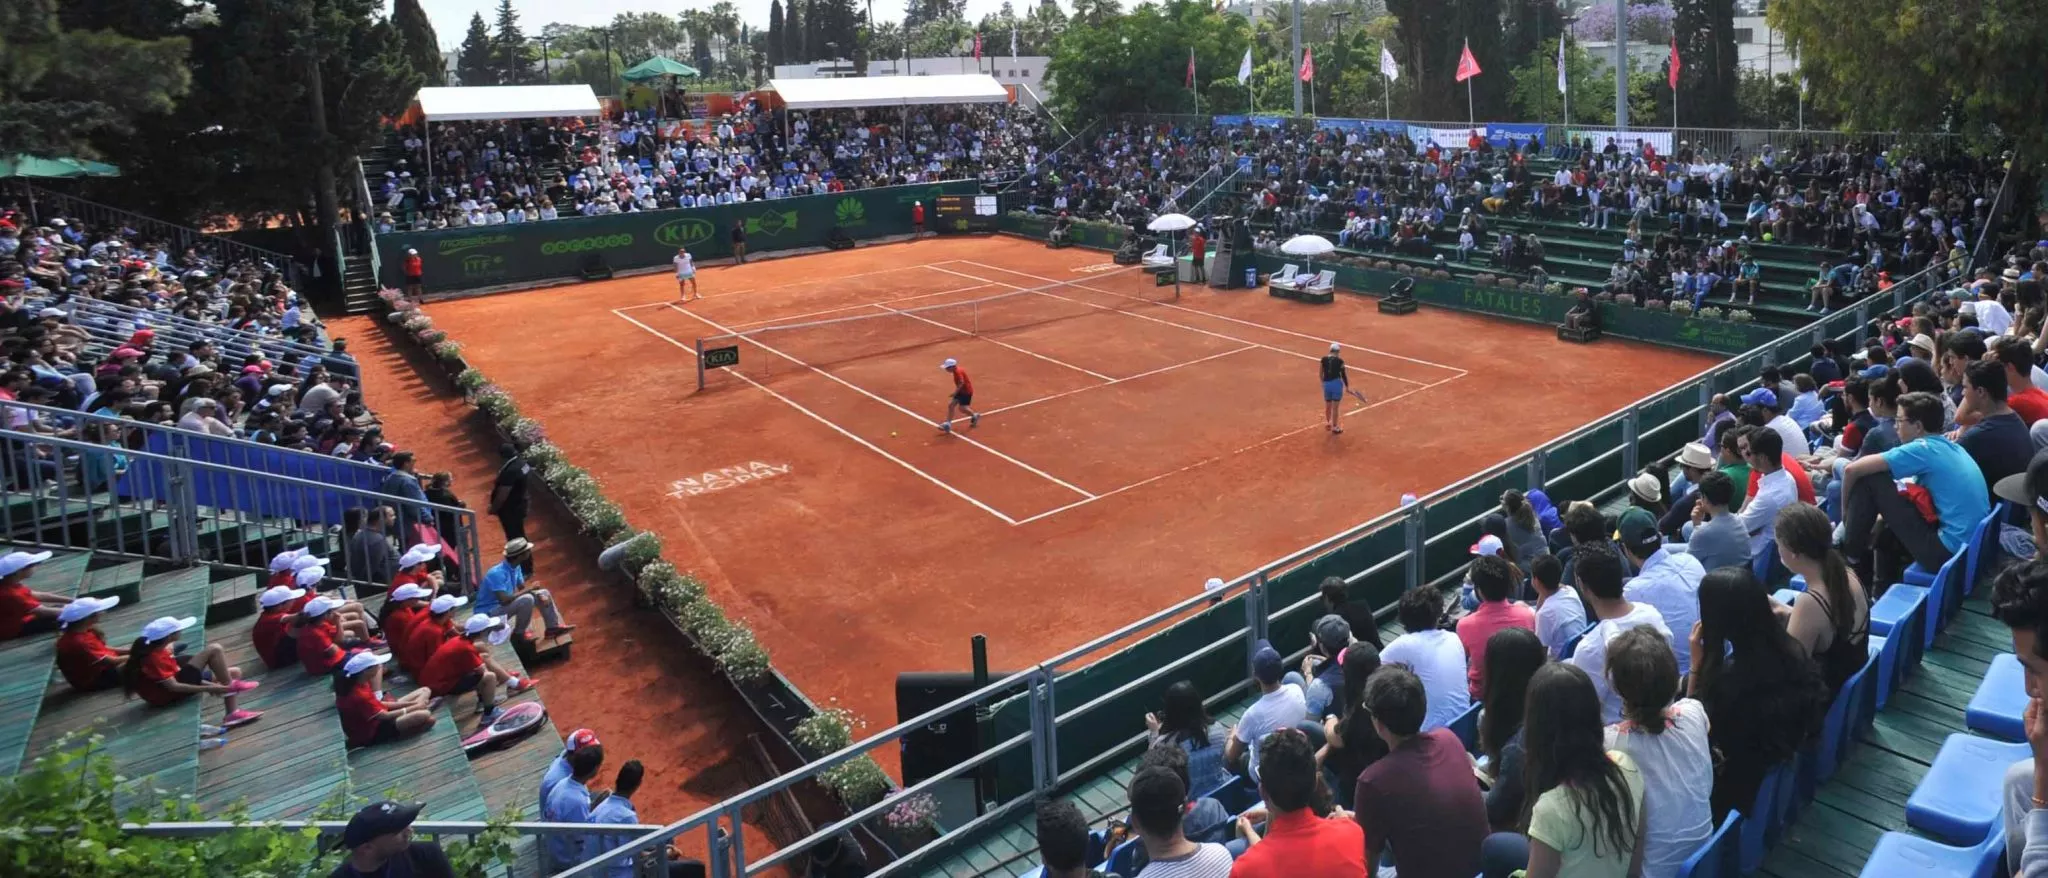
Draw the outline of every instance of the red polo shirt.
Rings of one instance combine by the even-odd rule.
[[[393,704],[379,700],[366,682],[362,682],[337,695],[336,704],[349,746],[356,747],[368,746],[375,738],[379,724],[379,715],[390,708]]]
[[[299,660],[308,674],[317,675],[328,675],[346,660],[347,654],[336,643],[337,630],[332,622],[324,619],[302,627],[298,633],[296,646]]]
[[[118,660],[118,656],[106,643],[100,632],[88,627],[77,627],[64,631],[57,643],[57,664],[68,683],[75,689],[82,691],[99,690],[103,669]]]
[[[1320,818],[1310,808],[1271,817],[1265,836],[1236,860],[1231,871],[1231,878],[1353,878],[1366,874],[1364,831],[1352,820]]]
[[[437,648],[420,673],[419,682],[437,695],[445,694],[453,690],[467,674],[483,665],[482,657],[475,646],[467,637],[455,636],[445,641]]]
[[[382,623],[383,635],[387,643],[394,645],[404,643],[408,637],[414,624],[427,615],[427,609],[412,602],[404,602],[397,606],[391,607]]]
[[[1810,480],[1803,466],[1799,465],[1790,453],[1781,453],[1781,467],[1790,473],[1794,481],[1799,501],[1804,504],[1816,505],[1815,493]],[[1763,474],[1751,467],[1749,479],[1744,497],[1754,497]]]
[[[41,605],[29,587],[23,582],[10,585],[0,586],[0,641],[20,636],[23,628]]]
[[[453,628],[446,619],[436,620],[428,613],[422,615],[418,621],[410,627],[402,651],[394,647],[401,668],[416,678],[443,641],[454,636]]]
[[[284,667],[297,661],[297,645],[288,628],[292,614],[287,603],[263,611],[252,628],[252,641],[266,667],[273,669]]]
[[[164,706],[182,700],[187,695],[171,692],[162,684],[175,678],[180,670],[180,663],[167,647],[151,650],[144,658],[140,678],[135,687],[134,694],[153,706]]]

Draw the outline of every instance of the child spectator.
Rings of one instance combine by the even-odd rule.
[[[1709,744],[1706,708],[1689,697],[1672,702],[1681,680],[1670,644],[1652,628],[1640,627],[1621,633],[1610,646],[1609,681],[1623,703],[1623,721],[1606,727],[1605,740],[1608,750],[1627,753],[1643,774],[1646,824],[1642,860],[1644,878],[1676,878],[1685,860],[1710,836],[1714,828],[1709,794],[1713,784],[1713,758]]]
[[[388,654],[360,651],[350,656],[334,679],[336,705],[349,747],[357,748],[392,742],[424,732],[433,725],[436,719],[430,703],[433,694],[425,689],[416,689],[400,699],[388,699],[383,696],[382,666],[392,659]]]
[[[59,616],[63,607],[72,601],[70,597],[31,589],[26,582],[36,566],[53,556],[50,552],[22,552],[16,551],[0,557],[0,642],[26,635],[56,631],[59,626]]]
[[[438,646],[418,675],[419,682],[437,696],[447,698],[472,692],[476,692],[480,725],[488,725],[498,717],[500,694],[513,694],[530,687],[532,682],[512,674],[480,651],[477,644],[487,638],[493,643],[504,643],[510,636],[501,618],[478,613],[465,619],[459,636],[451,637]]]
[[[64,630],[57,641],[56,662],[67,682],[73,689],[83,692],[111,690],[122,684],[121,667],[128,654],[128,650],[109,646],[98,626],[102,614],[121,603],[118,597],[101,598],[83,596],[66,605],[60,613],[58,621]]]
[[[195,618],[161,617],[146,624],[130,648],[121,674],[124,691],[156,707],[168,706],[198,694],[211,694],[221,697],[226,711],[223,727],[233,728],[256,721],[262,713],[238,708],[237,695],[258,687],[258,682],[241,679],[240,669],[227,665],[224,651],[219,644],[207,644],[194,653],[181,657],[172,649],[181,632],[197,623]]]
[[[275,670],[298,662],[297,638],[294,632],[302,601],[309,592],[284,585],[278,585],[268,588],[258,596],[259,615],[252,629],[252,641],[258,655],[267,668]]]

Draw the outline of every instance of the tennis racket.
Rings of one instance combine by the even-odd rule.
[[[1367,403],[1367,398],[1360,392],[1354,389],[1348,389],[1348,392],[1362,405]]]

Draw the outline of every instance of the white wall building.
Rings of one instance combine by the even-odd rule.
[[[964,74],[978,71],[990,74],[1002,84],[1017,87],[1019,102],[1033,107],[1050,97],[1045,84],[1045,68],[1051,59],[1046,56],[1020,56],[1013,58],[1004,52],[985,56],[977,63],[971,56],[927,58],[892,58],[870,60],[866,75],[876,76]],[[843,59],[796,65],[776,65],[772,78],[790,79],[846,77],[856,75],[853,61]]]
[[[1797,75],[1796,57],[1787,45],[1783,35],[1770,28],[1762,15],[1738,16],[1733,19],[1739,70],[1770,75]],[[1632,41],[1629,46],[1631,70],[1662,69],[1669,56],[1668,44],[1637,41]],[[1613,40],[1589,41],[1575,43],[1589,54],[1600,71],[1612,69]]]

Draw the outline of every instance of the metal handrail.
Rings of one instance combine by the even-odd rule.
[[[281,350],[315,358],[324,356],[329,351],[322,346],[188,318],[175,313],[146,309],[107,300],[87,297],[74,297],[68,300],[74,321],[82,314],[111,319],[143,322],[159,334],[186,341],[206,340],[227,347],[239,347],[248,351]],[[80,327],[90,330],[96,327],[81,323]]]
[[[1082,128],[1080,132],[1072,134],[1067,140],[1053,150],[1046,153],[1038,159],[1038,164],[1043,165],[1062,152],[1070,145],[1085,136],[1101,122],[1098,118]],[[1000,195],[1006,193],[1023,179],[1024,175],[1020,174],[996,193]]]
[[[126,431],[140,432],[146,436],[163,435],[174,451],[186,449],[189,439],[199,437],[235,448],[245,449],[252,455],[258,452],[279,454],[286,459],[301,460],[309,466],[347,471],[352,470],[380,477],[391,471],[389,467],[323,454],[261,443],[238,437],[219,436],[185,429],[181,427],[140,421],[127,417],[103,415],[11,400],[0,400],[0,413],[10,408],[21,409],[51,420],[102,424]],[[257,472],[269,472],[265,470],[251,470]]]
[[[144,235],[193,248],[212,247],[223,261],[234,262],[246,259],[271,262],[281,271],[289,272],[294,264],[286,254],[233,240],[225,237],[31,184],[24,184],[34,197],[39,221],[55,213],[86,219],[97,224],[111,220]],[[56,207],[53,212],[45,207]]]

